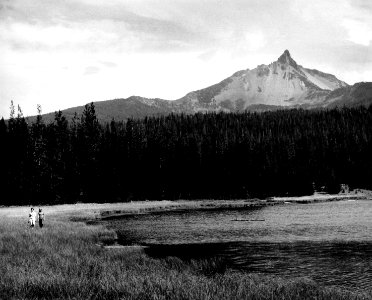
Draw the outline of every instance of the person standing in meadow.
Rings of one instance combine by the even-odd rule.
[[[44,211],[43,213],[41,208],[39,208],[38,216],[39,226],[41,228],[43,227],[44,215]]]
[[[36,216],[36,211],[35,213],[34,208],[31,208],[31,210],[29,214],[29,219],[30,227],[34,227],[35,226]]]

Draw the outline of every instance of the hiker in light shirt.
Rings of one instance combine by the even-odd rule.
[[[36,218],[36,211],[35,213],[34,208],[31,208],[31,212],[29,214],[29,219],[30,227],[34,227],[35,226]]]

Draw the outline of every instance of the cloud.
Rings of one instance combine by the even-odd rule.
[[[107,61],[101,61],[100,63],[104,66],[108,68],[114,68],[118,66],[118,64],[113,62]]]
[[[368,12],[366,13],[371,13],[372,11],[372,4],[370,0],[349,0],[349,4],[354,7],[363,11]]]
[[[84,75],[89,75],[96,74],[100,72],[100,68],[95,66],[89,66],[85,68]]]
[[[177,49],[181,46],[187,47],[189,43],[202,42],[202,38],[198,33],[189,30],[173,20],[162,19],[149,16],[142,16],[132,12],[122,3],[115,7],[103,3],[99,6],[85,2],[69,0],[65,1],[30,1],[14,0],[13,9],[2,12],[5,21],[0,23],[10,31],[9,36],[13,36],[14,44],[19,46],[15,47],[20,50],[20,39],[23,33],[25,47],[31,46],[40,48],[42,44],[52,47],[57,45],[69,47],[72,43],[80,46],[84,43],[101,45],[100,40],[105,38],[103,33],[116,37],[116,40],[111,40],[110,46],[120,50],[130,48],[139,51],[150,51],[154,48],[159,51],[164,51]]]
[[[367,24],[361,21],[349,19],[345,19],[347,20],[344,20],[343,24],[347,30],[348,34],[348,40],[349,40],[357,44],[362,44],[360,45],[368,46],[372,40],[372,24]]]

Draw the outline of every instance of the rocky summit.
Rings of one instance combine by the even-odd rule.
[[[348,84],[338,79],[333,75],[321,72],[317,70],[309,69],[297,64],[287,49],[277,60],[268,65],[259,65],[256,69],[238,71],[230,77],[211,87],[190,93],[178,101],[186,103],[195,103],[198,109],[204,108],[209,110],[210,108],[231,111],[239,111],[248,109],[259,105],[287,107],[303,105],[307,107],[320,106],[326,105],[326,98],[330,92],[343,87],[348,87]]]
[[[296,62],[292,57],[289,51],[285,50],[277,60],[267,65],[262,64],[253,69],[242,70],[216,84],[200,90],[190,92],[183,97],[176,100],[150,99],[137,96],[133,96],[126,99],[118,99],[95,102],[97,116],[101,121],[124,120],[130,117],[139,118],[152,115],[162,115],[172,113],[183,113],[190,114],[198,112],[229,112],[260,111],[289,108],[302,108],[306,109],[319,108],[328,108],[340,106],[356,107],[361,105],[368,106],[372,103],[372,83],[357,83],[351,86],[332,75],[313,69],[306,68]],[[77,112],[78,116],[83,110],[82,106],[62,111],[69,119]],[[44,119],[52,120],[55,114],[46,114]]]

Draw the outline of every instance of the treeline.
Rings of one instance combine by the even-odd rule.
[[[85,106],[83,114],[68,122],[61,112],[56,112],[54,122],[45,125],[40,112],[34,123],[28,124],[19,107],[17,116],[13,104],[9,120],[0,120],[1,199],[0,205],[44,204],[82,202],[104,202],[152,199],[222,199],[312,194],[315,190],[338,192],[341,184],[347,184],[351,187],[372,189],[372,107],[352,109],[345,108],[326,111],[288,110],[260,113],[217,113],[186,115],[173,115],[140,119],[130,119],[126,122],[113,122],[103,125],[98,122],[93,103]]]

